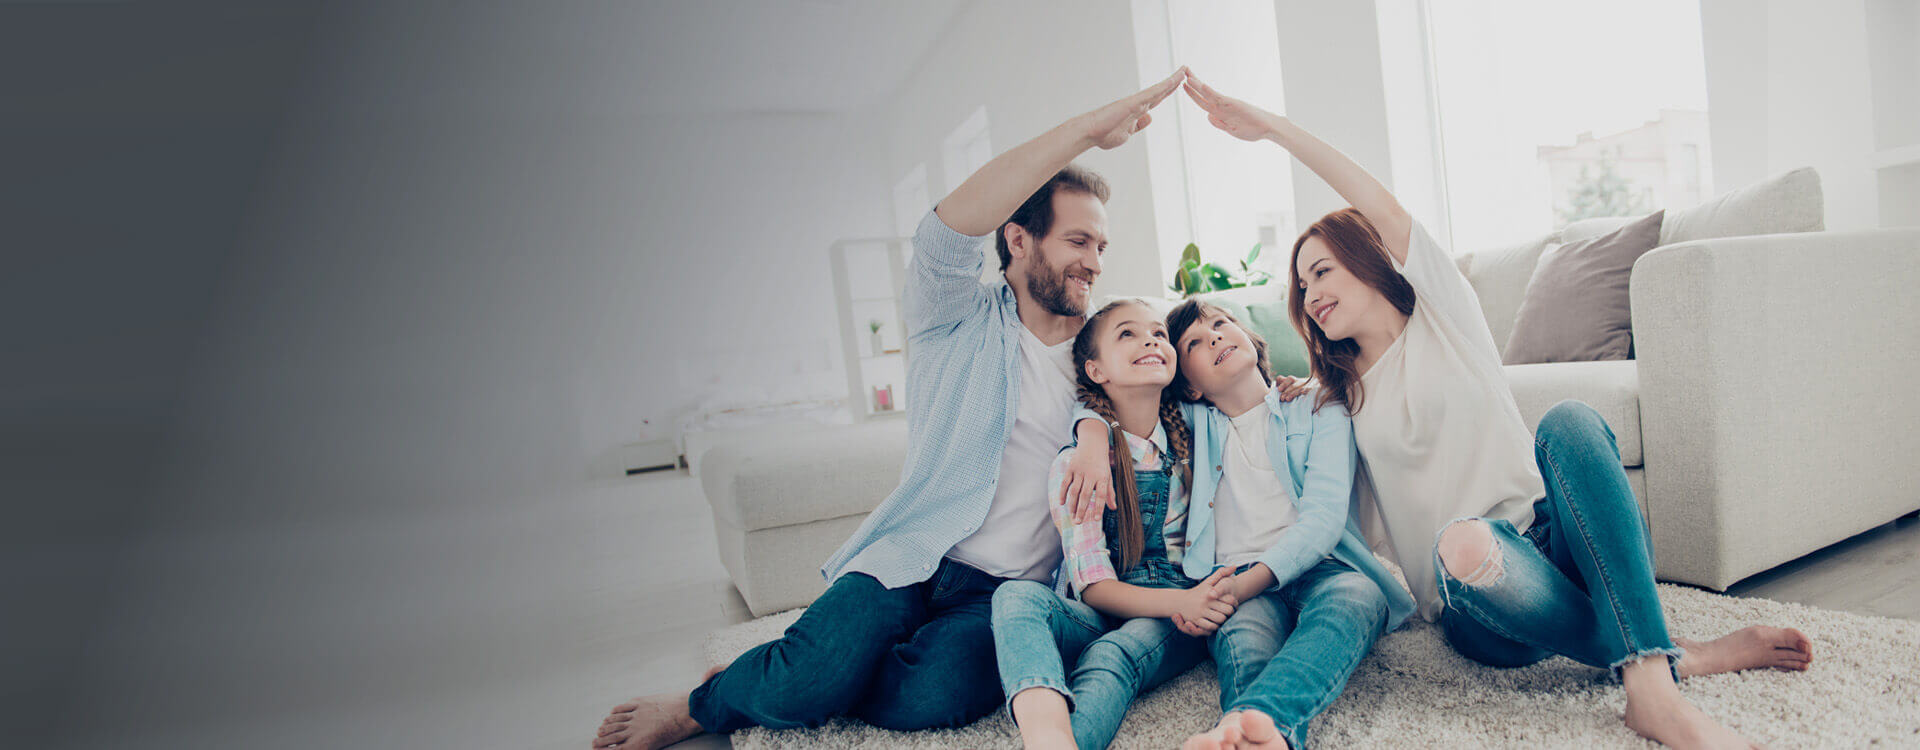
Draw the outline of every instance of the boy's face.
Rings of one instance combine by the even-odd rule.
[[[1258,355],[1249,335],[1242,327],[1217,310],[1207,309],[1204,314],[1184,331],[1176,343],[1180,370],[1195,392],[1186,396],[1211,399],[1212,394],[1221,392],[1258,366]]]

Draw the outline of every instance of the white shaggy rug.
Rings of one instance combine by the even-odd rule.
[[[1506,670],[1484,667],[1456,655],[1441,639],[1436,627],[1416,620],[1382,639],[1357,669],[1342,697],[1310,726],[1309,743],[1318,747],[1653,748],[1621,723],[1625,697],[1604,671],[1556,657],[1529,667]],[[1750,738],[1773,747],[1920,747],[1920,623],[1848,614],[1770,600],[1729,597],[1662,583],[1660,592],[1673,636],[1706,640],[1748,624],[1790,626],[1806,632],[1814,642],[1814,665],[1806,673],[1755,671],[1687,680],[1682,689],[1697,706]],[[898,733],[843,718],[812,730],[745,729],[731,736],[736,748],[1017,748],[1018,735],[1003,710],[961,729]],[[1171,748],[1218,720],[1217,685],[1210,662],[1142,697],[1131,707],[1113,748]],[[727,663],[751,647],[778,637],[804,610],[793,610],[725,629],[708,637],[705,654],[711,664]]]

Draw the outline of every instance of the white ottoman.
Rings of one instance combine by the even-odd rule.
[[[852,535],[867,514],[891,493],[898,484],[907,449],[907,424],[905,418],[889,417],[853,425],[827,427],[732,440],[705,453],[701,485],[713,512],[721,559],[753,615],[760,616],[810,604],[826,587],[818,568]]]

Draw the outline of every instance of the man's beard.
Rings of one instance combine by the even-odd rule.
[[[1087,311],[1085,303],[1078,303],[1073,300],[1066,283],[1067,278],[1066,274],[1041,262],[1035,264],[1028,274],[1028,287],[1030,293],[1042,308],[1053,314],[1064,317],[1073,316],[1085,317]]]

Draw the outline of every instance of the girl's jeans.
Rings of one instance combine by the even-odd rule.
[[[1483,664],[1502,667],[1525,666],[1556,653],[1589,665],[1616,669],[1646,656],[1665,655],[1673,669],[1683,652],[1669,637],[1655,586],[1649,534],[1621,464],[1614,435],[1593,408],[1567,400],[1549,410],[1536,429],[1535,452],[1547,495],[1534,505],[1535,523],[1524,535],[1506,520],[1460,519],[1488,523],[1494,538],[1484,565],[1462,580],[1448,573],[1435,546],[1434,565],[1445,604],[1440,620],[1444,635],[1457,652]]]
[[[1062,597],[1043,584],[1015,580],[1000,587],[993,597],[993,630],[1002,687],[1009,701],[1022,690],[1034,687],[1050,688],[1067,697],[1076,745],[1081,748],[1105,748],[1114,738],[1133,698],[1188,670],[1206,657],[1205,641],[1180,633],[1168,618],[1137,618],[1124,621],[1108,617],[1080,602]]]
[[[1272,718],[1292,748],[1304,748],[1309,721],[1337,699],[1355,668],[1384,630],[1389,610],[1385,595],[1372,580],[1336,559],[1327,558],[1282,587],[1244,602],[1212,638],[1211,650],[1218,669],[1223,713],[1255,709]]]

